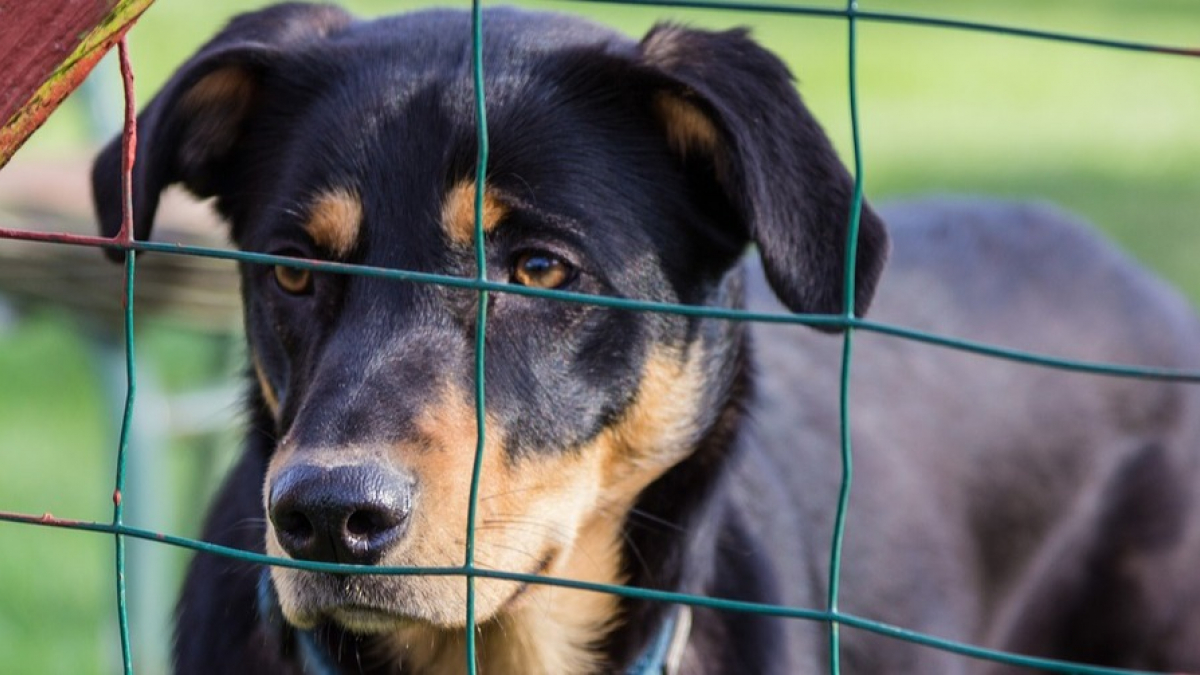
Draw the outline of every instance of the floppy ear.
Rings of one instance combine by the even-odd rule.
[[[331,6],[286,4],[239,16],[188,60],[139,114],[137,155],[133,173],[134,236],[143,240],[149,235],[162,190],[179,182],[200,198],[226,194],[232,180],[229,170],[247,121],[260,106],[263,81],[273,69],[281,67],[287,56],[349,24],[351,16]],[[104,147],[93,164],[92,179],[94,205],[102,234],[113,237],[121,225],[121,140],[119,136]],[[107,251],[117,261],[123,256],[119,250]]]
[[[785,64],[748,37],[747,31],[708,32],[661,24],[650,31],[638,46],[641,64],[665,77],[652,103],[672,148],[690,162],[700,158],[724,191],[740,222],[741,234],[757,244],[768,279],[777,295],[791,310],[802,313],[843,314],[844,253],[853,200],[853,180],[836,155],[826,135],[802,103]],[[855,277],[855,313],[865,314],[888,253],[888,239],[883,223],[864,202],[861,214]]]

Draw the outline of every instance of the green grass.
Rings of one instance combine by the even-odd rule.
[[[1194,125],[1200,118],[1200,59],[1161,56],[899,25],[863,23],[860,29],[860,91],[867,195],[876,201],[935,191],[1049,200],[1080,212],[1199,302],[1200,272],[1193,259],[1200,248],[1200,189],[1195,185],[1200,156]],[[109,519],[116,434],[113,402],[105,399],[85,331],[74,321],[43,311],[0,338],[0,509],[100,520]],[[119,651],[113,618],[112,545],[110,538],[0,523],[0,673],[99,673],[115,671]],[[637,35],[661,17],[714,28],[748,23],[761,40],[792,63],[804,96],[849,160],[845,23],[827,19],[670,10],[542,1],[527,5],[586,13]],[[960,18],[1185,46],[1196,40],[1194,0],[1010,0],[1000,3],[952,3],[930,0],[862,1],[861,9],[951,15]],[[240,0],[158,0],[132,35],[140,101],[144,102],[178,64],[234,12],[251,4]],[[218,358],[213,343],[175,330],[151,329],[138,337],[169,388],[184,389],[206,379]],[[191,535],[210,481],[188,477],[209,471],[191,444],[166,449],[172,528]],[[22,154],[53,154],[76,150],[85,140],[82,105],[74,99],[36,136]],[[378,1],[350,3],[361,14],[378,14],[400,3]],[[174,555],[162,594],[172,595],[181,555]],[[820,0],[813,5],[841,8],[841,2]]]
[[[111,428],[104,418],[104,411],[83,341],[61,317],[43,316],[23,324],[17,332],[8,336],[0,350],[0,376],[3,386],[0,408],[0,505],[1,509],[92,519],[110,518],[113,462],[108,442]],[[5,672],[93,672],[107,648],[100,632],[112,614],[111,539],[0,523],[0,654],[4,654]],[[55,633],[67,639],[55,641]]]
[[[105,387],[101,376],[105,355],[93,338],[99,333],[55,311],[39,311],[0,337],[0,510],[100,521],[111,520],[115,456],[123,396]],[[120,662],[116,634],[112,538],[106,536],[0,522],[0,673],[112,673]],[[155,469],[163,473],[150,479],[163,503],[151,506],[150,522],[130,522],[159,529],[194,532],[201,511],[193,505],[204,503],[213,481],[195,478],[208,477],[229,451],[214,453],[197,441],[179,441],[159,450]],[[158,380],[176,391],[201,384],[223,370],[219,364],[224,348],[213,340],[151,323],[140,330],[143,368],[152,365]],[[139,560],[132,548],[144,547],[167,594],[177,584],[187,554],[178,550],[132,542],[130,575]],[[166,637],[164,627],[140,623],[141,633]],[[147,396],[143,387],[141,415],[156,414],[144,406]],[[140,495],[127,494],[127,504]]]

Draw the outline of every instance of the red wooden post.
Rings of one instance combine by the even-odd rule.
[[[38,0],[31,2],[13,2],[0,5],[0,122],[0,167],[4,166],[29,135],[39,127],[64,98],[80,84],[101,57],[111,48],[153,0]]]

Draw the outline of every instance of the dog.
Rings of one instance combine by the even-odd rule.
[[[499,8],[484,11],[483,53],[490,151],[485,184],[475,184],[477,148],[469,13],[438,9],[362,22],[331,6],[287,4],[239,16],[184,64],[141,114],[134,188],[136,237],[148,237],[160,192],[175,183],[213,202],[241,250],[473,278],[474,206],[480,200],[488,279],[519,286],[723,309],[844,315],[845,242],[854,200],[853,180],[795,91],[788,68],[741,30],[711,32],[663,23],[636,41],[575,17]],[[840,611],[951,640],[1025,654],[1128,667],[1200,671],[1200,514],[1193,495],[1200,482],[1200,404],[1195,386],[1033,367],[859,330],[855,333],[850,398],[854,478],[842,568]],[[842,341],[838,331],[590,305],[493,291],[487,304],[485,428],[474,559],[479,568],[816,609],[825,607],[840,473],[838,399]],[[475,290],[242,262],[249,387],[245,449],[208,512],[205,541],[296,560],[379,566],[457,567],[463,563],[477,428],[473,395],[478,296]],[[1200,324],[1182,298],[1069,216],[1047,206],[945,197],[861,210],[852,310],[886,323],[1037,353],[1167,368],[1200,366]],[[467,582],[460,576],[344,575],[251,564],[201,552],[190,565],[178,610],[174,665],[180,673],[464,673]],[[563,587],[481,577],[474,581],[478,670],[485,673],[819,673],[831,657],[827,623],[666,604]],[[1005,673],[1009,667],[845,627],[840,656],[848,673]],[[97,216],[107,235],[120,227],[119,148],[115,141],[98,155],[93,176]]]

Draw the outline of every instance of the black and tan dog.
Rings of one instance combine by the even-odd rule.
[[[852,383],[857,482],[850,513],[842,606],[846,611],[935,635],[1020,652],[1130,666],[1200,670],[1200,519],[1192,495],[1200,483],[1200,392],[1180,384],[1068,374],[859,334]],[[755,326],[662,313],[642,313],[497,293],[488,301],[486,427],[476,558],[480,567],[806,607],[822,608],[838,483],[837,337],[797,326]],[[738,31],[713,33],[661,25],[637,42],[578,19],[499,9],[486,12],[484,49],[491,155],[483,198],[488,276],[524,286],[695,305],[838,313],[852,183],[779,61]],[[160,191],[175,182],[214,202],[243,250],[472,277],[476,142],[468,14],[438,10],[362,23],[331,7],[287,5],[239,17],[183,67],[143,112],[135,186],[138,236],[148,235]],[[244,263],[241,270],[253,379],[247,448],[212,508],[203,536],[209,541],[295,559],[392,566],[460,566],[477,429],[472,394],[477,295],[467,290]],[[1179,367],[1200,365],[1200,327],[1180,298],[1058,213],[1039,207],[942,201],[885,210],[896,249],[875,301],[877,317],[946,334],[1087,359]],[[455,576],[344,576],[260,567],[201,554],[192,565],[179,609],[175,665],[181,673],[458,673],[464,670],[465,580]],[[826,625],[661,605],[548,586],[478,580],[479,662],[483,673],[817,673],[826,669]],[[847,673],[997,673],[998,667],[848,629],[843,653]],[[858,252],[856,309],[867,309],[890,246],[880,218],[867,207]],[[108,233],[119,224],[118,149],[103,151],[94,171],[99,218]]]

